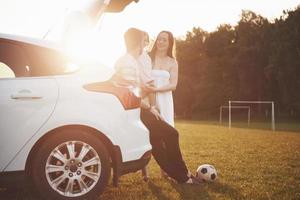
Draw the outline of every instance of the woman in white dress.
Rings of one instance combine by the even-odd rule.
[[[174,56],[174,38],[171,32],[167,31],[161,31],[158,35],[153,47],[150,53],[150,58],[144,50],[142,54],[139,59],[140,64],[143,66],[143,72],[141,75],[142,82],[146,83],[153,80],[154,85],[152,83],[146,86],[149,92],[155,93],[155,104],[154,106],[158,108],[162,117],[169,125],[174,127],[174,111],[173,102],[172,91],[176,89],[178,76],[178,65],[176,60]],[[146,166],[142,171],[142,176],[146,182],[149,178],[149,172]],[[143,46],[147,47],[149,43],[149,36],[145,31],[145,38],[144,36]],[[161,173],[163,177],[167,176],[162,169]]]
[[[174,91],[176,88],[178,80],[178,64],[175,58],[174,53],[174,38],[172,33],[168,31],[161,31],[158,35],[150,54],[152,62],[152,67],[151,76],[154,80],[154,86],[148,86],[148,89],[156,94],[156,100],[155,105],[159,111],[162,117],[169,125],[174,127],[174,111],[172,91]],[[168,177],[166,173],[161,169],[161,177]]]
[[[174,110],[172,93],[176,88],[178,80],[178,65],[174,55],[174,38],[171,32],[167,31],[161,31],[158,35],[153,47],[150,53],[150,55],[152,62],[152,71],[151,75],[154,80],[155,87],[148,87],[149,90],[156,93],[156,106],[160,112],[161,115],[166,122],[170,125],[174,127]]]

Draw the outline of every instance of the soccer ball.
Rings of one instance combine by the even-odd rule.
[[[217,172],[214,166],[208,164],[204,164],[199,166],[196,172],[196,178],[200,180],[203,180],[208,182],[212,182],[216,180],[217,178]]]

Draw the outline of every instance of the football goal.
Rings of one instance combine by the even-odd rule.
[[[249,127],[250,124],[250,113],[251,111],[250,106],[231,106],[231,109],[242,109],[247,110],[247,121]],[[223,120],[223,111],[224,109],[228,110],[229,108],[229,106],[220,106],[219,119],[219,124],[222,124]]]
[[[271,106],[271,127],[274,132],[275,130],[275,122],[274,105],[274,101],[229,101],[228,104],[228,110],[229,108],[228,115],[228,127],[231,128],[232,122],[232,118],[231,113],[233,108],[237,106],[235,105],[248,104],[270,104]],[[248,126],[250,122],[250,117],[248,117]],[[250,114],[250,110],[249,108],[249,112]],[[249,113],[248,115],[250,115]]]

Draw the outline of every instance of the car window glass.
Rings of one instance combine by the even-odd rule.
[[[4,65],[9,66],[10,70],[12,70],[16,78],[17,77],[26,77],[30,76],[31,69],[30,66],[29,62],[25,53],[23,49],[19,46],[15,44],[8,42],[1,42],[0,45],[0,62],[6,64]]]
[[[1,62],[0,63],[0,78],[15,78],[15,74],[14,73],[10,68],[10,67],[5,64]]]
[[[62,75],[71,73],[79,69],[79,65],[78,65],[73,62],[66,56],[61,52],[57,50],[40,46],[20,42],[8,41],[0,41],[0,62],[4,64],[8,67],[13,71],[14,77],[34,77],[47,76]]]
[[[26,44],[24,47],[29,58],[31,63],[30,68],[31,76],[46,76],[61,75],[65,74],[70,73],[77,70],[79,68],[77,67],[73,67],[75,66],[64,54],[59,51],[53,49]]]

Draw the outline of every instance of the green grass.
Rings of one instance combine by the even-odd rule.
[[[151,175],[151,180],[148,184],[142,181],[140,173],[126,175],[121,178],[120,187],[116,188],[109,186],[103,195],[103,199],[281,199],[300,199],[300,134],[292,132],[274,132],[267,130],[249,129],[233,128],[230,130],[226,127],[196,123],[196,121],[177,121],[176,125],[180,133],[180,141],[183,155],[188,166],[193,172],[201,164],[208,163],[212,164],[217,168],[219,175],[218,180],[214,183],[206,184],[203,186],[193,186],[179,185],[171,181],[161,179],[158,167],[154,160],[151,161],[149,167]]]
[[[183,155],[187,165],[193,173],[200,164],[208,163],[214,165],[218,172],[218,178],[216,182],[207,184],[200,186],[180,185],[170,180],[161,179],[158,166],[152,158],[149,166],[151,179],[148,183],[143,182],[140,172],[123,176],[120,180],[120,186],[116,188],[109,184],[100,199],[108,199],[113,200],[120,199],[124,200],[139,199],[145,200],[150,199],[164,200],[171,199],[243,199],[276,199],[280,200],[285,199],[300,199],[300,132],[290,132],[265,130],[252,128],[233,128],[230,130],[226,127],[217,125],[213,123],[210,124],[197,121],[183,121],[181,120],[176,122],[176,126],[180,133],[180,142]],[[23,197],[20,199],[31,199],[29,191],[19,191],[18,196]]]

